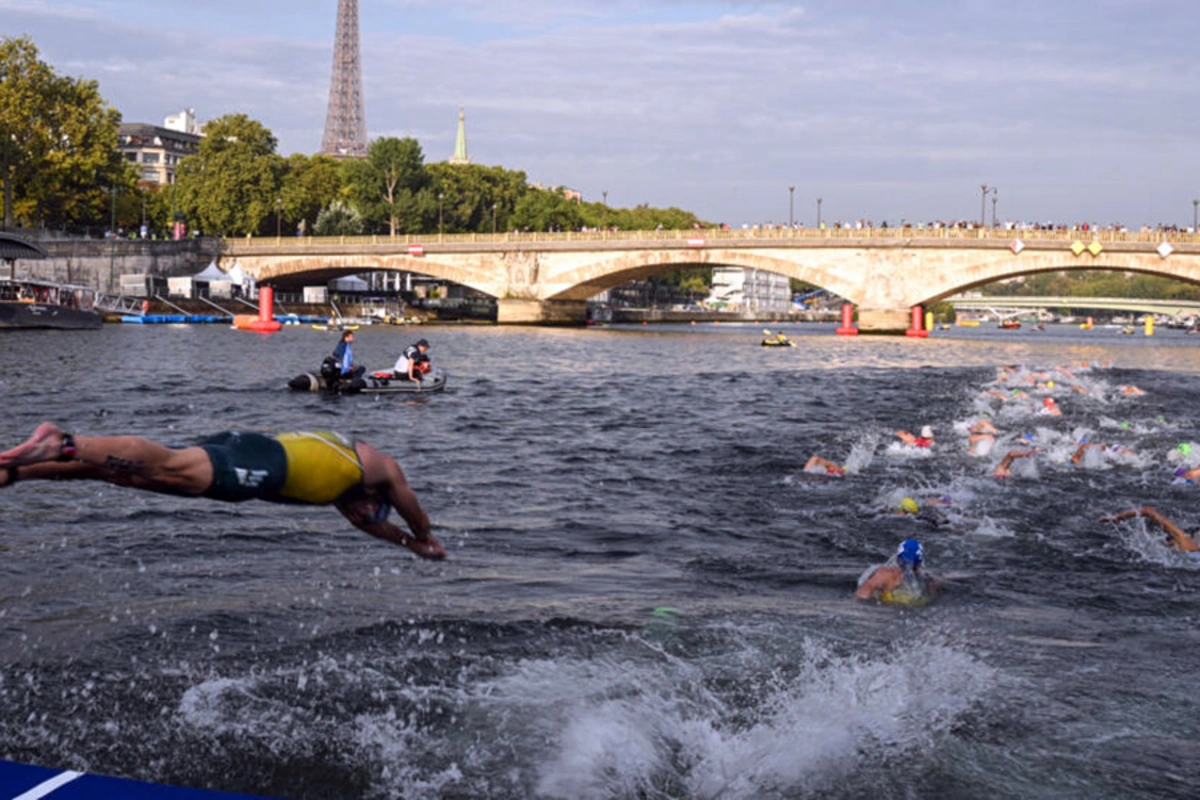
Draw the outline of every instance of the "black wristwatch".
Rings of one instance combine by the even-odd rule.
[[[64,462],[75,460],[77,456],[77,450],[73,436],[65,433],[62,436],[62,441],[60,453],[58,460]]]

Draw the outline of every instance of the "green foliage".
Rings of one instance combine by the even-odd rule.
[[[343,200],[338,199],[331,202],[329,206],[320,212],[314,227],[314,233],[318,236],[341,236],[358,235],[363,233],[365,225],[362,215],[353,207]]]
[[[709,226],[692,213],[676,208],[659,209],[643,204],[630,209],[614,208],[601,203],[581,203],[581,211],[584,226],[591,228],[626,230],[686,230]]]
[[[494,230],[502,232],[507,230],[518,201],[528,191],[525,172],[471,164],[452,164],[441,162],[427,165],[435,193],[442,194],[444,226],[447,231],[489,233]]]
[[[323,155],[308,156],[294,153],[285,160],[279,198],[282,203],[282,216],[285,231],[292,232],[302,219],[307,229],[312,229],[320,212],[341,195],[343,182],[343,165],[334,158]]]
[[[4,225],[10,228],[17,218],[28,224],[56,225],[92,222],[107,218],[108,194],[104,187],[117,186],[131,191],[137,178],[117,149],[120,115],[101,98],[97,82],[57,76],[51,67],[38,59],[38,50],[29,37],[13,38],[5,37],[0,38],[0,200],[4,207]]]
[[[424,166],[424,156],[419,143],[413,138],[382,137],[370,143],[366,158],[348,162],[345,173],[346,187],[351,201],[371,227],[386,224],[390,235],[419,230],[422,221],[421,214],[429,201],[419,196],[429,187],[430,180]]]
[[[233,235],[250,235],[267,228],[274,232],[275,202],[279,195],[280,177],[284,170],[284,162],[275,153],[276,139],[267,128],[243,114],[232,114],[208,122],[197,154],[182,160],[178,170],[177,185],[181,204],[195,227],[208,234]]]
[[[1063,296],[1086,297],[1117,297],[1151,299],[1200,300],[1200,286],[1190,283],[1160,276],[1110,270],[1074,270],[1040,273],[1024,276],[1023,280],[1016,280],[986,285],[979,289],[985,294],[999,296]]]
[[[578,230],[582,225],[583,217],[578,203],[566,199],[561,192],[530,187],[517,202],[512,217],[511,223],[514,229],[524,231],[565,231]]]

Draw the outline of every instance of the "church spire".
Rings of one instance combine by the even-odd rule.
[[[458,116],[458,123],[454,155],[450,158],[449,163],[454,164],[469,164],[470,160],[467,150],[465,126],[465,112],[461,107]]]

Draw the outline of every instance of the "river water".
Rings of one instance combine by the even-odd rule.
[[[421,328],[451,388],[426,398],[332,398],[287,392],[286,379],[316,366],[336,336],[301,327],[266,337],[214,327],[107,326],[99,332],[5,332],[0,443],[11,447],[44,418],[85,434],[135,433],[179,445],[220,430],[340,429],[398,457],[451,556],[431,563],[355,531],[330,509],[171,498],[97,483],[31,482],[0,491],[0,758],[156,781],[289,798],[855,798],[968,797],[1061,798],[1193,797],[1200,774],[1200,699],[1191,684],[1200,650],[1200,559],[1173,552],[1139,521],[1101,525],[1100,515],[1151,503],[1189,530],[1200,526],[1196,487],[1172,485],[1171,449],[1196,439],[1200,338],[1161,329],[1154,338],[1072,328],[938,332],[928,340],[834,337],[831,326],[785,326],[798,348],[760,348],[758,326],[706,325],[566,330],[456,326]],[[928,569],[949,584],[927,609],[900,609],[852,599],[857,577],[911,535],[923,539]],[[1000,365],[1047,368],[1073,364],[1052,389],[1064,416],[1037,416],[1039,394],[1007,403],[985,394]],[[380,326],[360,331],[355,352],[371,367],[388,367],[416,331]],[[891,513],[902,496],[951,496],[942,527]],[[967,456],[965,424],[987,409],[1003,434],[988,458]],[[1000,455],[1027,432],[1043,450],[1003,483],[989,476]],[[933,451],[907,452],[892,433],[929,424],[939,440]],[[1091,453],[1076,467],[1068,458],[1081,437],[1132,447],[1133,455]],[[816,452],[852,466],[845,479],[806,474],[801,467]],[[1121,384],[1141,386],[1144,396],[1122,396]]]

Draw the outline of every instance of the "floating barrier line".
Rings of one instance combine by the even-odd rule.
[[[13,800],[38,800],[50,794],[65,785],[83,776],[82,772],[66,771],[46,781],[13,798]]]

